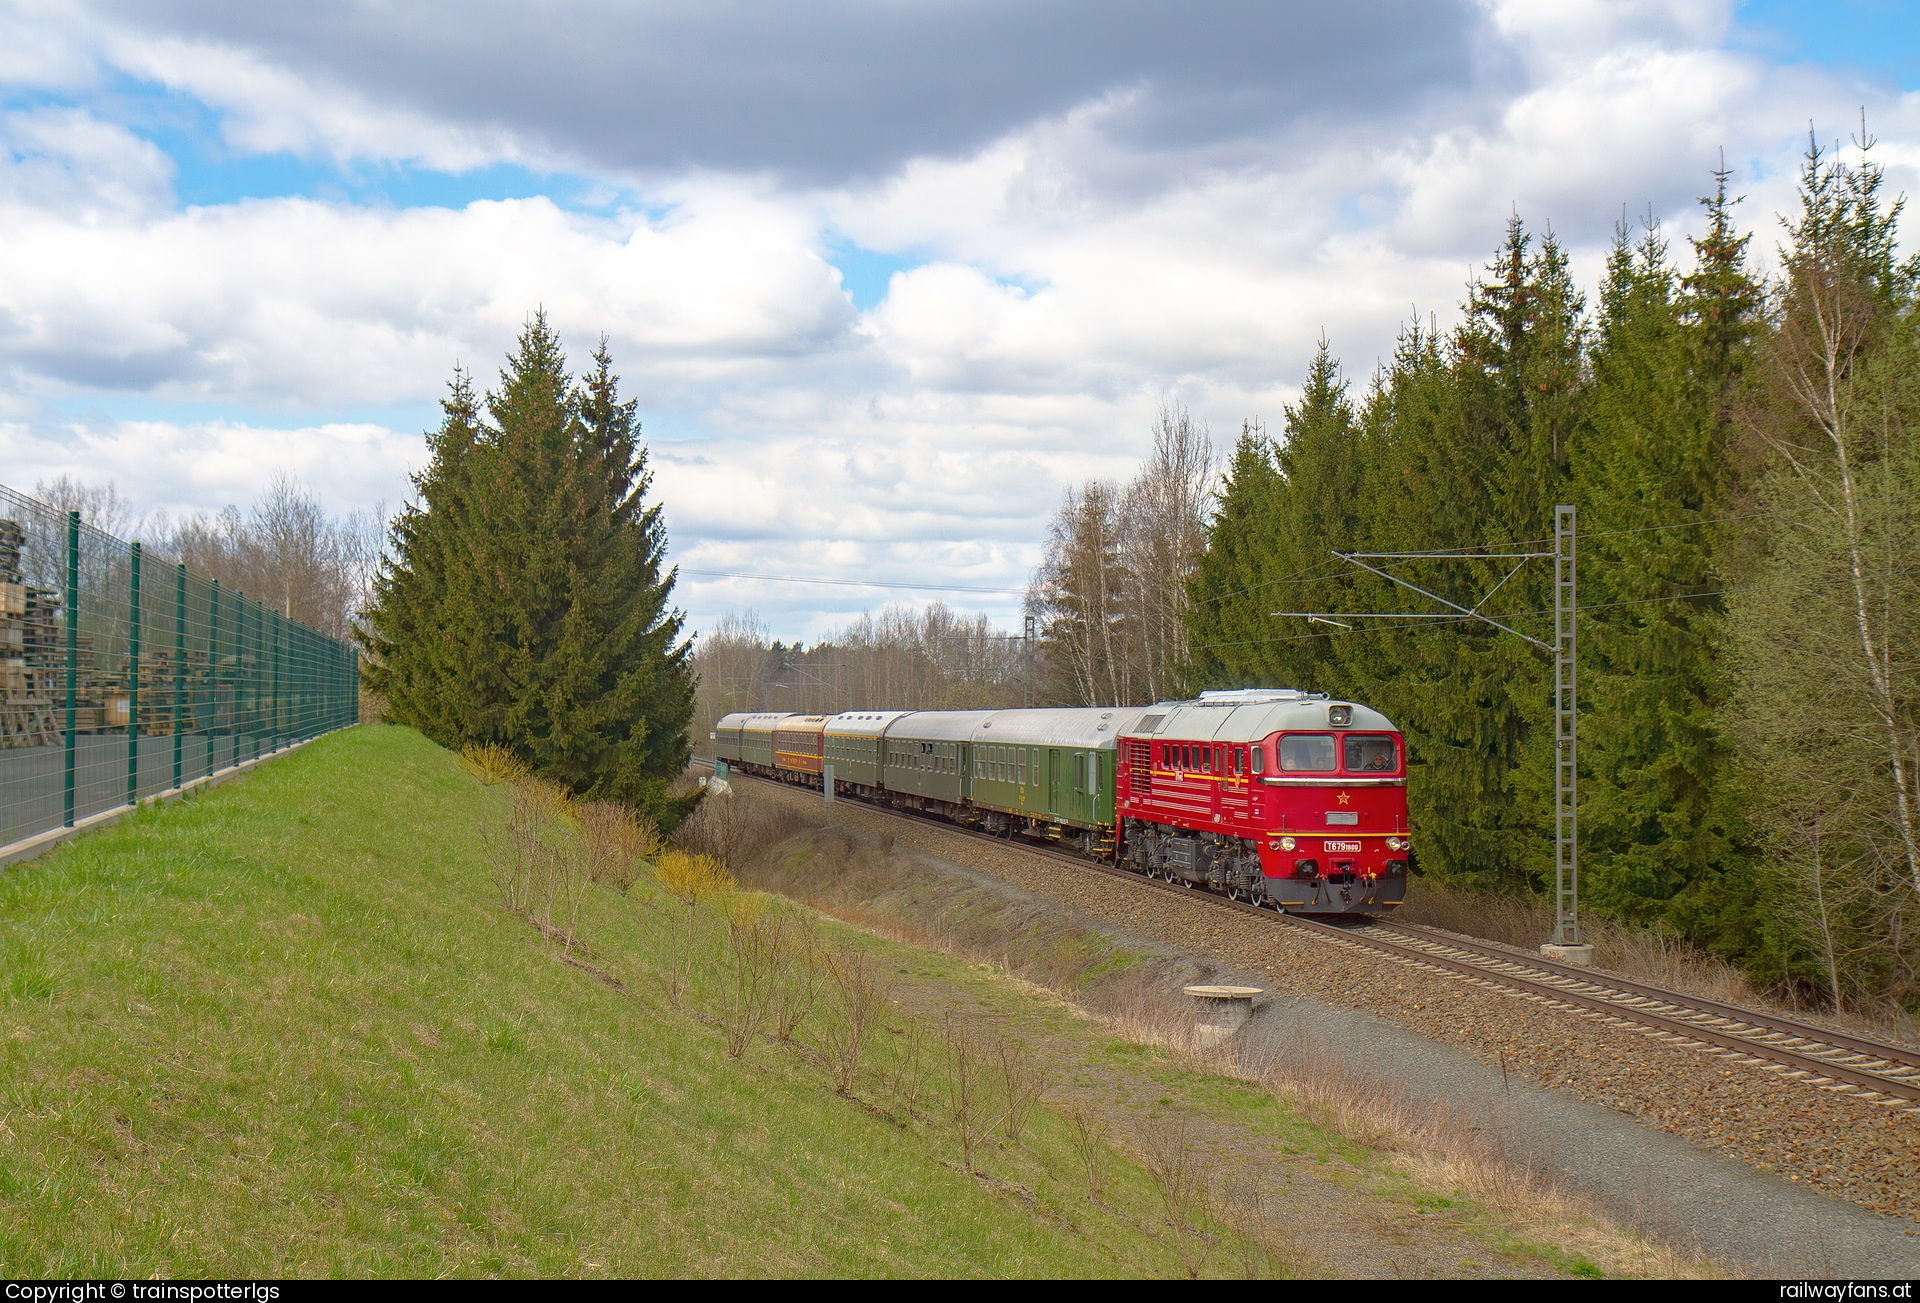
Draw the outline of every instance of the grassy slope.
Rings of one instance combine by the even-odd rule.
[[[364,728],[325,739],[234,784],[90,835],[0,880],[0,1276],[351,1273],[1164,1273],[1179,1269],[1168,1248],[1127,1220],[1055,1197],[1043,1178],[1074,1163],[1058,1128],[1036,1128],[1029,1195],[962,1175],[916,1134],[827,1092],[814,1069],[771,1049],[731,1063],[713,1033],[665,1006],[655,977],[664,927],[653,903],[597,893],[589,908],[598,961],[627,981],[626,994],[553,959],[530,928],[498,909],[480,859],[479,830],[500,814],[500,792],[480,788],[436,748],[404,729]]]

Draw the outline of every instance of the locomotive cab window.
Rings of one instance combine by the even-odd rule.
[[[1398,767],[1394,743],[1391,737],[1375,735],[1355,735],[1343,738],[1345,768],[1350,773],[1377,773],[1394,771]]]
[[[1337,753],[1334,737],[1326,735],[1301,734],[1283,736],[1280,745],[1280,768],[1282,772],[1333,772],[1337,767]]]
[[[1256,775],[1262,774],[1264,770],[1265,754],[1264,744],[1256,744],[1251,750],[1251,772]]]

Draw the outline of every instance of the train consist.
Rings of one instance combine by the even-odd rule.
[[[1247,689],[1145,707],[982,711],[854,711],[831,716],[760,713],[730,713],[711,732],[717,756],[737,770],[820,790],[831,772],[835,796],[927,812],[985,832],[1050,840],[1142,873],[1303,914],[1387,914],[1404,899],[1409,857],[1404,739],[1387,718],[1363,706],[1289,689]]]

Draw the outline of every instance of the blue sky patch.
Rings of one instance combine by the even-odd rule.
[[[829,238],[826,243],[826,260],[841,272],[843,287],[848,291],[857,310],[864,312],[876,306],[886,297],[892,275],[925,264],[927,258],[874,251],[845,240]]]
[[[1740,6],[1730,44],[1783,63],[1812,62],[1838,69],[1855,69],[1908,90],[1920,88],[1920,5],[1910,0],[1748,0]]]

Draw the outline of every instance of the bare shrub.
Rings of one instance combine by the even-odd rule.
[[[770,1011],[787,937],[786,911],[768,908],[765,896],[735,892],[725,899],[727,938],[732,960],[732,979],[723,985],[721,1001],[725,1051],[729,1057],[740,1058],[758,1034]]]
[[[576,838],[561,841],[554,847],[550,860],[552,866],[551,889],[543,931],[550,937],[558,933],[563,941],[562,954],[570,954],[578,938],[579,919],[586,894],[592,884],[589,858],[585,847]]]
[[[915,1112],[925,1088],[926,1072],[926,1031],[917,1020],[909,1020],[898,1032],[892,1068],[887,1077],[887,1086],[890,1094],[910,1117]]]
[[[738,874],[757,857],[805,825],[804,818],[779,802],[763,800],[745,790],[730,790],[705,797],[675,831],[674,842],[689,851],[710,856]]]
[[[1215,1222],[1226,1234],[1238,1256],[1242,1276],[1247,1279],[1286,1279],[1325,1274],[1317,1263],[1298,1246],[1292,1235],[1270,1216],[1265,1188],[1258,1175],[1243,1169],[1228,1180],[1223,1196],[1212,1211]]]
[[[1209,1197],[1208,1174],[1193,1145],[1189,1121],[1184,1113],[1155,1118],[1143,1132],[1143,1165],[1162,1198],[1182,1263],[1190,1276],[1198,1276],[1203,1256],[1196,1239],[1204,1223]]]
[[[1030,1054],[1026,1046],[1005,1037],[998,1039],[997,1056],[1004,1099],[1001,1127],[1008,1141],[1017,1143],[1039,1100],[1046,1078],[1046,1067]]]
[[[589,880],[625,893],[638,877],[642,864],[659,851],[661,842],[656,824],[625,804],[608,801],[591,801],[574,804],[574,815],[587,856]]]
[[[462,748],[459,758],[463,769],[484,785],[491,786],[523,777],[529,773],[528,766],[506,746],[495,742],[481,744],[470,744]]]
[[[816,921],[811,915],[795,913],[787,921],[787,931],[776,972],[770,1000],[770,1013],[773,1035],[784,1044],[791,1044],[814,1008],[828,977],[828,957]]]
[[[870,957],[858,948],[845,944],[834,947],[828,955],[827,971],[837,998],[838,1014],[823,1038],[824,1048],[837,1093],[849,1096],[853,1091],[870,1036],[889,1000],[889,986]]]
[[[661,886],[684,907],[684,927],[677,941],[669,979],[670,1000],[678,1008],[684,991],[691,960],[698,909],[701,904],[723,898],[736,888],[736,881],[719,862],[708,856],[670,849],[660,854],[654,862],[655,875]]]
[[[1071,1139],[1076,1153],[1080,1160],[1086,1177],[1089,1201],[1099,1204],[1104,1188],[1109,1152],[1104,1131],[1093,1117],[1083,1108],[1076,1106],[1069,1112],[1068,1119]]]
[[[992,1120],[984,1116],[988,1107],[988,1063],[971,1025],[950,1010],[943,1015],[943,1042],[947,1112],[962,1150],[963,1165],[969,1172],[974,1170],[973,1153],[992,1127]]]
[[[566,792],[555,784],[524,774],[511,780],[510,807],[505,828],[485,832],[483,839],[495,882],[509,911],[531,916],[552,875],[551,859],[555,853],[559,821],[567,806]]]

